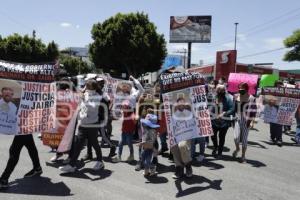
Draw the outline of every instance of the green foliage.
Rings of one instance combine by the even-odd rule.
[[[285,54],[284,59],[286,61],[290,61],[288,62],[295,61],[300,61],[300,29],[294,31],[294,33],[290,36],[284,40],[284,43],[287,48],[291,48],[293,49],[289,51]]]
[[[102,68],[104,72],[107,72],[119,75],[122,73],[126,73],[134,76],[138,76],[146,72],[153,72],[159,70],[166,55],[166,43],[163,35],[157,34],[155,25],[149,21],[148,16],[143,13],[120,14],[120,13],[110,18],[101,23],[94,24],[91,32],[92,36],[93,42],[90,46],[89,52],[90,50],[91,59],[98,68]]]
[[[64,65],[63,66],[62,68],[66,70],[69,76],[74,76],[80,74],[90,73],[92,70],[88,65],[87,63],[83,61],[79,58],[67,55],[62,55],[64,54],[60,55],[59,60],[60,64]]]
[[[13,34],[5,38],[0,37],[0,59],[8,61],[17,62],[27,63],[50,62],[54,62],[57,58],[59,54],[58,47],[53,41],[47,45],[43,43],[40,39],[36,39],[27,35],[21,36],[17,34]]]

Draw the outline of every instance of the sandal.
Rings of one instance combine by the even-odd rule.
[[[232,155],[234,159],[235,158],[236,158],[238,153],[240,150],[235,150]]]

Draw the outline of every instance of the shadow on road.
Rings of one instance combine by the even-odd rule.
[[[80,170],[73,172],[75,173],[64,173],[60,174],[61,176],[73,178],[88,179],[92,181],[95,181],[104,179],[110,177],[113,171],[105,169],[97,171],[94,170],[89,168],[85,168]],[[93,176],[96,176],[96,178],[91,178],[91,177],[87,175],[89,174]]]
[[[246,158],[246,163],[244,164],[248,164],[252,165],[252,167],[260,168],[261,167],[266,167],[267,165],[261,162],[260,161],[247,159],[247,156]],[[222,160],[227,161],[231,161],[238,162],[241,160],[238,158],[233,158],[232,156],[224,155],[223,155],[221,159]]]
[[[252,147],[262,148],[263,149],[269,149],[267,148],[263,145],[259,143],[251,141],[248,141],[248,145]]]
[[[10,187],[6,190],[0,190],[0,192],[5,193],[20,194],[27,195],[31,195],[52,196],[72,196],[73,194],[69,193],[72,191],[62,182],[56,183],[52,183],[50,178],[36,176],[38,177],[27,178],[17,179],[14,181],[10,183]]]
[[[169,182],[168,181],[168,179],[164,177],[160,176],[152,176],[150,177],[145,177],[147,181],[145,183],[157,184],[161,184]]]
[[[176,197],[182,197],[193,194],[199,192],[209,189],[220,190],[222,190],[221,186],[222,180],[213,180],[213,181],[201,176],[194,175],[192,176],[194,177],[190,178],[179,179],[175,181],[175,185],[177,189],[178,193],[177,191]],[[185,189],[182,188],[182,183],[184,183],[188,185],[192,185],[192,187]],[[201,186],[202,184],[206,185],[208,186]]]
[[[206,157],[202,162],[193,161],[193,166],[198,167],[204,166],[205,167],[209,168],[211,170],[218,170],[224,168],[224,166],[223,165],[212,162],[215,159],[210,159]]]
[[[282,147],[287,146],[294,147],[298,147],[300,146],[295,143],[292,143],[282,142]],[[275,146],[277,144],[272,143],[274,142],[266,141],[261,141],[269,145],[271,145]]]

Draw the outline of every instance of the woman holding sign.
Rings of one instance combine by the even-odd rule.
[[[255,118],[256,114],[257,108],[255,100],[255,97],[249,94],[249,85],[244,82],[239,84],[239,94],[235,95],[235,105],[236,109],[237,121],[235,124],[235,141],[236,149],[233,153],[233,157],[235,158],[240,150],[240,143],[242,143],[242,150],[241,163],[243,163],[246,161],[245,156],[247,148],[247,145],[249,129],[251,121]]]
[[[231,117],[234,113],[234,106],[233,102],[232,97],[230,94],[226,93],[226,89],[224,85],[218,85],[216,89],[217,96],[216,100],[216,104],[217,105],[212,108],[212,113],[216,115],[212,117],[212,124],[214,135],[211,137],[213,142],[214,148],[212,153],[213,155],[218,157],[222,156],[223,149],[224,147],[226,134],[231,124],[231,120],[230,122]],[[218,135],[219,137],[219,142],[218,139]]]

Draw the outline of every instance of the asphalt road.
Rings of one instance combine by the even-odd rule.
[[[294,200],[299,199],[300,193],[300,147],[293,144],[288,135],[283,135],[284,147],[278,147],[269,143],[269,126],[260,122],[255,126],[259,131],[251,130],[249,138],[249,145],[247,155],[248,162],[242,165],[231,157],[234,147],[232,129],[228,131],[226,139],[224,156],[221,160],[217,160],[210,156],[212,149],[206,149],[206,161],[193,167],[194,175],[191,179],[186,179],[175,181],[171,178],[174,170],[173,164],[165,158],[159,158],[160,164],[158,170],[159,174],[156,178],[146,179],[142,176],[142,172],[135,172],[134,165],[123,162],[114,164],[105,158],[105,170],[96,173],[92,169],[94,162],[80,163],[79,171],[71,175],[60,175],[58,168],[60,164],[53,164],[48,161],[54,154],[50,152],[48,147],[42,145],[40,140],[35,138],[44,172],[41,177],[22,179],[23,175],[31,169],[32,165],[26,149],[23,149],[20,160],[10,180],[11,187],[6,191],[0,191],[0,199],[20,199],[24,200],[31,199],[98,199],[122,199],[126,200],[141,199],[145,200],[168,199],[177,199],[238,200],[242,199],[282,200]],[[0,135],[0,171],[4,170],[8,157],[9,148],[13,137]],[[120,122],[114,122],[114,138],[118,139],[120,132]],[[123,155],[124,160],[128,155],[128,148],[124,146]],[[108,148],[103,148],[103,155],[108,156]],[[137,148],[135,147],[135,158],[137,158]],[[85,149],[80,157],[86,153]]]

